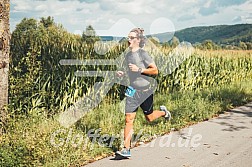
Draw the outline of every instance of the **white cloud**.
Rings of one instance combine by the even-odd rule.
[[[149,0],[150,1],[146,0],[137,0],[139,1],[135,1],[123,3],[117,3],[117,10],[120,14],[120,12],[128,14],[150,14],[155,12],[154,6],[151,6],[147,4],[152,4],[153,2]]]
[[[13,11],[14,12],[18,12],[23,11],[21,12],[28,11],[32,10],[32,5],[31,7],[29,1],[15,0],[16,1],[11,1],[11,4],[14,5],[15,5]]]
[[[252,0],[250,0],[245,3],[234,7],[235,10],[238,10],[242,12],[248,12],[248,13],[252,12]]]
[[[241,16],[235,16],[232,21],[232,22],[237,23],[242,21],[243,20]]]
[[[182,15],[182,16],[178,18],[178,21],[187,21],[192,20],[196,18],[195,15],[191,15],[190,14],[186,15]]]
[[[35,11],[42,11],[42,12],[46,10],[47,10],[47,6],[44,4],[40,4],[42,5],[39,5],[35,7]]]
[[[240,1],[234,0],[228,4],[225,0],[175,0],[177,1],[169,0],[120,0],[116,1],[112,0],[66,0],[62,1],[56,0],[46,0],[42,1],[30,0],[11,0],[11,23],[12,31],[17,21],[21,21],[23,17],[32,18],[36,18],[38,19],[42,17],[52,16],[57,23],[61,23],[65,27],[72,32],[79,32],[85,30],[86,26],[90,24],[97,30],[107,30],[124,18],[129,20],[133,24],[138,27],[142,27],[146,29],[146,33],[149,33],[151,24],[157,19],[163,17],[171,20],[176,28],[178,29],[200,25],[225,24],[232,24],[235,18],[240,17],[240,22],[251,22],[250,16],[249,14],[252,8],[252,0],[245,2],[245,0]]]
[[[211,2],[213,1],[209,0],[207,1],[206,1],[203,7],[206,8],[212,7],[211,6]]]
[[[130,30],[134,28],[135,27],[137,26],[135,25],[129,20],[125,18],[123,18],[119,20],[112,25],[113,26],[108,29],[102,30],[96,30],[98,35],[103,35],[110,34],[116,36],[126,36]]]
[[[244,16],[237,16],[233,18],[235,19],[231,20],[235,23],[248,23],[252,24],[252,14]]]
[[[252,6],[252,0],[250,0],[243,4],[233,7],[234,11],[238,14],[237,15],[233,17],[232,22],[235,23],[250,23],[251,25],[252,21],[252,10],[251,12]]]

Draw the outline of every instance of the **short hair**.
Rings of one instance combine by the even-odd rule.
[[[136,36],[139,37],[139,38],[143,36],[144,29],[140,28],[135,28],[133,29],[129,32],[134,32],[138,35]]]

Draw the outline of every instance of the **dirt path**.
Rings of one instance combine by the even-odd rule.
[[[132,157],[129,159],[120,159],[113,157],[106,158],[87,165],[84,167],[135,167],[139,166],[146,167],[221,167],[250,167],[252,163],[252,103],[247,104],[247,105],[236,108],[221,115],[217,118],[188,127],[178,132],[173,132],[166,136],[159,137],[148,144],[142,145],[131,150]]]

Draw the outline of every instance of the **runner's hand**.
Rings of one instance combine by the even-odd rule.
[[[121,77],[124,76],[124,72],[122,71],[117,71],[117,76]]]
[[[139,68],[139,66],[138,68],[135,64],[131,64],[130,62],[129,67],[129,69],[133,72],[138,72]]]

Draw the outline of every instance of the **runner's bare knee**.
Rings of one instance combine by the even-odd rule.
[[[126,114],[126,116],[125,120],[126,124],[133,124],[133,123],[135,116],[134,114]]]

